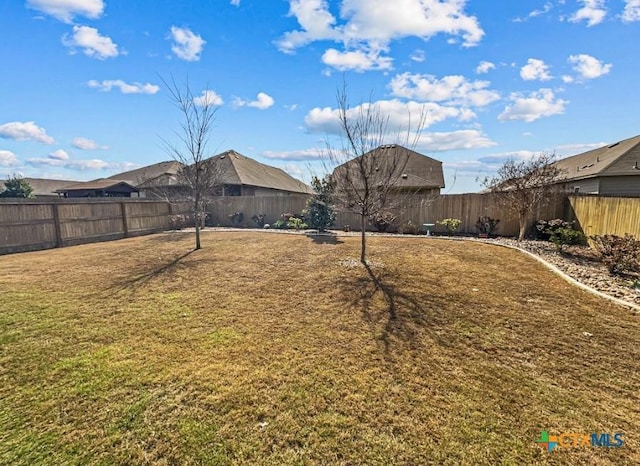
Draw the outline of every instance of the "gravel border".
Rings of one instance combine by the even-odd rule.
[[[512,238],[498,238],[482,239],[466,236],[447,236],[405,235],[389,233],[368,232],[366,236],[380,236],[413,239],[429,240],[433,239],[478,242],[515,249],[530,256],[543,264],[549,269],[574,285],[599,296],[632,309],[640,315],[640,289],[635,289],[630,286],[629,281],[617,276],[611,276],[604,265],[596,261],[585,258],[585,254],[570,254],[580,251],[580,247],[569,248],[568,254],[561,254],[557,252],[554,244],[544,241],[526,240],[519,242]],[[346,232],[334,230],[322,233],[312,230],[285,230],[246,228],[207,227],[202,232],[231,231],[247,232],[249,231],[276,234],[293,234],[311,236],[334,236],[338,237],[359,236],[361,232]],[[184,229],[179,231],[192,231],[195,229]],[[582,250],[589,250],[585,245]]]

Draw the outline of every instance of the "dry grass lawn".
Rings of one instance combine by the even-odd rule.
[[[520,253],[495,246],[434,239],[371,238],[371,257],[398,315],[394,322],[388,319],[390,301],[371,284],[364,269],[348,265],[359,254],[357,237],[325,242],[305,236],[242,232],[204,232],[202,250],[191,253],[192,235],[170,234],[0,257],[0,464],[526,464],[640,464],[640,316],[575,288]],[[534,443],[543,429],[555,433],[624,432],[623,448],[566,448],[547,453]]]

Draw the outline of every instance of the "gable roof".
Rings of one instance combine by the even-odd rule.
[[[124,181],[131,185],[138,187],[142,185],[151,184],[154,180],[164,176],[166,178],[171,178],[176,176],[182,166],[181,162],[175,161],[165,161],[114,175],[106,179]]]
[[[106,190],[120,186],[130,188],[133,192],[137,192],[139,190],[136,187],[124,181],[120,180],[104,179],[99,180],[84,182],[77,182],[64,188],[58,190],[55,192],[64,192],[80,190]]]
[[[27,181],[33,190],[33,194],[36,196],[54,196],[57,194],[57,190],[59,190],[71,185],[79,183],[78,181],[66,180],[45,179],[39,178],[24,178],[25,181]]]
[[[393,186],[397,187],[411,189],[425,189],[444,188],[445,186],[442,162],[412,150],[396,144],[390,145],[383,145],[361,156],[362,157],[378,157],[383,156],[377,160],[384,160],[385,158],[399,160],[402,166],[393,168],[401,169],[402,173],[393,174],[398,177]],[[356,164],[357,158],[344,163],[335,169],[338,171],[351,164]]]
[[[625,166],[613,171],[614,166],[623,161],[625,158],[633,155],[635,159],[640,160],[640,135],[579,154],[559,160],[553,164],[563,171],[563,181],[582,179],[598,176],[615,175],[640,175],[640,168],[634,168],[634,161],[629,161]]]
[[[281,169],[264,164],[238,153],[233,150],[229,150],[208,159],[219,164],[223,184],[253,186],[297,193],[311,194],[313,191],[311,187],[289,175]]]

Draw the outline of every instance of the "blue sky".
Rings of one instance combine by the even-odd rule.
[[[527,0],[492,2],[485,0],[191,0],[5,0],[0,3],[0,61],[0,177],[16,172],[31,177],[89,180],[169,159],[161,139],[171,139],[181,120],[160,78],[189,82],[193,94],[207,93],[219,105],[209,150],[213,154],[230,149],[285,170],[307,182],[311,172],[322,173],[319,157],[328,141],[335,141],[336,91],[345,81],[352,107],[371,100],[388,118],[393,131],[405,131],[408,118],[425,111],[426,121],[415,150],[443,161],[448,193],[479,191],[476,179],[496,169],[505,159],[547,152],[563,157],[640,134],[637,105],[640,100],[638,45],[640,41],[640,0]]]

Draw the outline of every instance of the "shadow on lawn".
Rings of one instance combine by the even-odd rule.
[[[396,283],[401,281],[400,275],[397,271],[384,270],[376,272],[369,265],[365,265],[366,274],[347,279],[341,284],[345,294],[351,298],[352,304],[361,306],[364,319],[376,330],[381,331],[380,339],[384,345],[386,354],[391,353],[393,341],[401,341],[413,346],[420,343],[423,338],[425,331],[437,324],[434,313],[428,311],[423,305],[424,297],[404,291]],[[379,292],[384,301],[384,305],[375,302],[375,297]],[[438,339],[432,333],[431,337]]]
[[[314,243],[319,244],[329,244],[334,245],[339,244],[343,244],[344,242],[338,238],[338,236],[334,233],[330,233],[306,233],[306,236],[311,239]]]
[[[148,270],[139,274],[115,282],[113,288],[122,290],[135,287],[136,286],[147,282],[154,278],[166,273],[174,271],[180,266],[182,261],[197,250],[193,249],[186,252],[166,263],[154,266]]]

